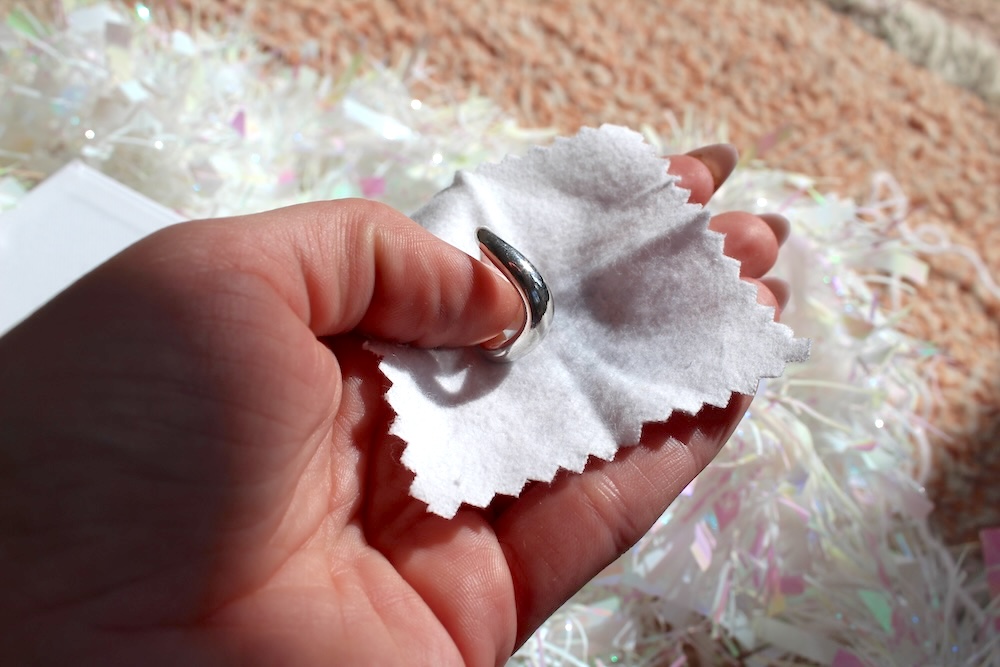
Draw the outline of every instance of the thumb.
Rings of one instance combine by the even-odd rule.
[[[387,206],[366,200],[340,200],[306,204],[238,218],[197,222],[171,228],[177,236],[192,235],[187,248],[195,245],[217,266],[264,279],[316,336],[330,336],[354,330],[379,338],[423,346],[465,346],[485,341],[524,319],[524,306],[515,288],[496,271],[436,237],[399,212]]]

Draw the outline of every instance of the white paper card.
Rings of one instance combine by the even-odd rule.
[[[183,217],[80,162],[72,162],[44,181],[23,198],[15,208],[0,215],[0,336],[9,330],[78,279],[136,241],[161,228],[182,221]]]
[[[535,263],[554,297],[555,319],[541,346],[513,364],[495,364],[472,349],[430,351],[380,344],[370,346],[383,357],[380,367],[392,384],[386,396],[397,416],[390,430],[407,443],[402,461],[416,475],[410,493],[429,504],[430,511],[450,518],[463,502],[484,508],[496,494],[517,495],[528,480],[549,481],[560,468],[580,472],[590,455],[611,460],[619,446],[637,443],[643,423],[664,420],[674,411],[697,412],[703,405],[726,406],[732,392],[753,393],[760,378],[780,376],[787,362],[806,359],[809,343],[774,321],[772,309],[757,305],[755,288],[739,278],[739,263],[722,255],[723,236],[708,230],[709,213],[687,202],[688,195],[666,171],[667,163],[634,131],[607,125],[506,160],[463,173],[413,217],[438,236],[478,258],[475,229],[485,225]]]

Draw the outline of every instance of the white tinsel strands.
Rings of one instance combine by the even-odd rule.
[[[65,29],[49,28],[24,11],[11,14],[0,36],[0,92],[5,100],[0,137],[0,165],[30,183],[77,157],[136,190],[191,217],[228,215],[262,210],[305,201],[361,196],[388,201],[406,212],[414,209],[449,182],[455,169],[501,157],[511,149],[548,134],[521,132],[488,101],[476,97],[457,106],[435,106],[410,96],[401,71],[360,64],[334,78],[306,67],[292,68],[263,53],[247,35],[216,36],[165,29],[150,20],[150,10],[140,3],[129,17],[104,4],[70,12]],[[413,58],[407,77],[422,77],[418,58]]]
[[[845,667],[861,665],[1000,665],[1000,640],[993,627],[1000,612],[983,574],[963,568],[964,556],[946,549],[926,526],[930,505],[921,487],[931,465],[925,416],[934,402],[935,349],[901,334],[896,325],[905,315],[898,295],[925,280],[926,268],[914,252],[952,250],[926,229],[911,232],[905,225],[905,202],[888,176],[877,177],[878,190],[865,207],[816,192],[809,178],[743,165],[714,200],[712,208],[783,212],[795,228],[776,273],[789,279],[795,292],[783,319],[814,342],[812,360],[764,386],[732,441],[636,546],[551,618],[512,659],[514,665],[773,665],[802,659]],[[12,206],[25,190],[77,157],[169,207],[192,217],[243,213],[320,199],[365,195],[409,212],[450,181],[453,171],[520,150],[549,133],[520,131],[485,100],[474,98],[458,105],[410,96],[408,84],[422,77],[419,64],[396,70],[362,64],[335,77],[281,64],[247,37],[192,34],[160,26],[141,3],[127,16],[105,4],[73,11],[59,27],[46,25],[24,12],[11,13],[0,33],[0,210]],[[718,139],[689,116],[670,141],[680,149]],[[995,286],[980,264],[983,284]]]

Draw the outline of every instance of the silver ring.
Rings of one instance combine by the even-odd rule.
[[[480,346],[482,353],[490,360],[500,362],[510,362],[522,357],[538,345],[548,330],[554,315],[554,305],[550,291],[536,268],[525,256],[487,228],[481,227],[476,232],[482,255],[494,264],[514,286],[522,297],[526,310],[525,322],[521,329],[498,346],[492,347]]]

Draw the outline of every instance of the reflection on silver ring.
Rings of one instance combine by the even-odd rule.
[[[537,269],[517,250],[486,228],[479,228],[476,233],[481,251],[510,281],[520,293],[526,309],[525,323],[518,332],[496,347],[480,346],[483,353],[490,360],[501,362],[510,362],[522,357],[535,347],[545,335],[553,319],[554,309],[551,293]]]

